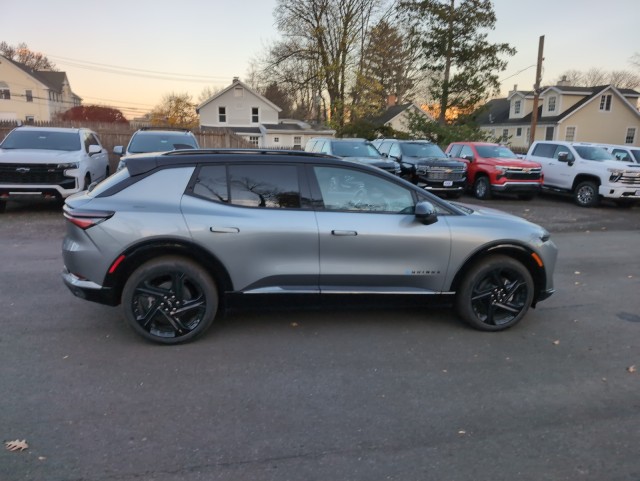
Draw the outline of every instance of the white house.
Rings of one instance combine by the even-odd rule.
[[[27,123],[31,123],[35,121],[50,121],[58,114],[81,104],[81,98],[73,93],[65,72],[53,71],[36,71],[23,64],[16,62],[0,55],[0,121],[21,121]]]
[[[316,136],[333,137],[336,131],[324,128],[314,128],[308,123],[296,120],[286,119],[279,119],[280,108],[235,77],[231,85],[211,97],[199,105],[196,110],[200,117],[200,127],[204,130],[227,129],[244,138],[256,147],[267,148],[303,149],[308,139]]]

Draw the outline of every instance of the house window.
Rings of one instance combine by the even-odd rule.
[[[507,142],[509,137],[509,130],[507,129],[503,129],[502,138],[502,142]]]
[[[219,122],[222,123],[226,123],[226,107],[218,107]]]
[[[10,90],[7,88],[1,87],[0,90],[0,99],[5,100],[10,100]]]
[[[552,126],[548,126],[547,128],[546,126],[545,139],[546,140],[553,140],[554,138],[554,127]]]
[[[521,100],[516,100],[514,103],[514,113],[516,114],[520,114],[521,110]]]
[[[571,142],[575,141],[575,137],[576,127],[574,126],[567,126],[566,129],[565,136],[565,140]]]
[[[517,128],[516,129],[516,137],[521,137],[522,135],[522,129],[523,128],[519,127]]]
[[[301,136],[294,136],[293,141],[293,148],[297,150],[301,150],[302,148],[302,140]]]
[[[254,123],[258,123],[259,121],[259,108],[257,107],[252,107],[251,114],[251,122]]]
[[[599,110],[602,111],[610,111],[611,109],[612,94],[608,94],[606,95],[602,95],[601,98]]]
[[[274,137],[274,143],[279,143],[280,141],[279,137]]]
[[[555,112],[556,108],[556,97],[554,96],[548,98],[548,111],[551,112]]]
[[[636,127],[631,127],[627,129],[627,130],[625,138],[625,144],[633,144],[635,140],[636,131]]]
[[[235,87],[234,90],[234,97],[243,97],[244,89],[241,87]]]
[[[257,136],[250,136],[249,138],[249,142],[253,145],[257,147],[259,144],[259,137]]]
[[[33,102],[33,95],[32,90],[26,90],[25,92],[26,102]]]

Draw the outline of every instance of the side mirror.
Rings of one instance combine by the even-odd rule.
[[[102,152],[102,148],[98,145],[92,144],[93,145],[89,145],[89,149],[88,152],[90,156]]]
[[[474,161],[473,160],[473,156],[469,154],[466,154],[459,157],[470,162]]]
[[[415,207],[415,216],[417,220],[426,225],[430,225],[438,221],[437,214],[435,208],[433,204],[427,201],[419,201]]]
[[[570,166],[574,165],[574,161],[573,156],[570,156],[569,152],[560,152],[558,155],[557,160],[561,162],[566,162]]]
[[[113,153],[120,156],[123,155],[123,146],[115,146],[113,149]]]

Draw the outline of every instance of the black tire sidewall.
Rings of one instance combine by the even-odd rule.
[[[123,289],[122,304],[125,318],[130,327],[137,333],[146,339],[160,344],[176,344],[190,341],[204,333],[211,325],[215,317],[218,308],[219,298],[215,282],[205,270],[194,262],[185,258],[169,256],[155,259],[147,262],[136,269],[127,280]],[[199,286],[205,296],[206,306],[206,311],[199,325],[187,334],[183,336],[170,338],[155,336],[144,329],[137,322],[132,308],[133,296],[138,285],[145,279],[169,272],[183,272]]]
[[[524,265],[518,261],[510,257],[502,255],[494,255],[477,261],[469,270],[465,275],[457,291],[455,304],[457,312],[467,324],[476,329],[484,331],[499,331],[507,329],[518,323],[527,313],[533,299],[534,283],[530,273]],[[479,280],[483,278],[487,273],[496,268],[508,268],[515,271],[525,279],[528,287],[526,306],[515,318],[507,323],[499,325],[493,325],[487,324],[478,319],[474,311],[471,303],[471,299],[474,287]]]

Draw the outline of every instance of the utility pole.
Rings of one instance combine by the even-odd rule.
[[[539,38],[538,58],[537,61],[536,77],[534,87],[534,98],[532,115],[531,122],[530,132],[529,145],[531,145],[535,139],[535,134],[537,122],[538,114],[538,108],[540,88],[543,57],[544,41],[544,35]]]

